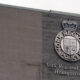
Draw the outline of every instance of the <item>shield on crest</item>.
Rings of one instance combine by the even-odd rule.
[[[77,49],[78,45],[76,38],[70,36],[66,36],[63,40],[63,51],[68,54],[71,55],[76,53],[78,48]]]

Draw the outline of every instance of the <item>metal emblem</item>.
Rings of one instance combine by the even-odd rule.
[[[56,51],[61,58],[68,61],[76,61],[80,59],[80,34],[74,30],[78,29],[77,28],[77,23],[73,21],[72,20],[70,24],[70,20],[69,22],[67,21],[63,21],[62,23],[64,30],[58,33],[55,39],[55,47]],[[65,23],[69,25],[68,28],[65,24]],[[76,26],[73,26],[74,25]]]

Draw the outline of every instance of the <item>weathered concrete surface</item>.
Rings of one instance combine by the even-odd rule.
[[[5,7],[1,7],[0,5],[0,80],[41,80],[41,71],[42,55],[41,49],[42,47],[42,35],[41,28],[42,30],[41,21],[41,13],[39,12],[32,11],[21,9]]]
[[[47,62],[49,62],[55,64],[59,63],[58,64],[62,63],[66,65],[70,63],[65,64],[67,63],[65,62],[61,59],[55,53],[56,53],[54,49],[54,40],[56,35],[62,30],[61,23],[64,19],[65,20],[69,19],[77,22],[79,26],[80,26],[80,21],[80,17],[77,17],[69,15],[55,13],[43,12],[31,10],[16,8],[0,6],[0,80],[56,80],[54,79],[58,80],[76,80],[80,79],[75,77],[77,79],[74,79],[72,76],[71,78],[69,77],[65,78],[65,76],[63,77],[58,76],[52,72],[52,70],[51,69],[51,73],[44,64]],[[77,31],[80,32],[80,28],[78,27]],[[77,63],[73,64],[74,65]],[[54,56],[53,54],[54,53]]]
[[[67,19],[74,21],[78,23],[78,27],[76,31],[80,33],[80,17],[73,16],[62,14],[57,14],[53,13],[51,14],[47,13],[43,13],[42,20],[43,18],[42,26],[43,30],[42,28],[43,33],[42,38],[43,42],[42,40],[43,44],[43,54],[42,52],[43,56],[43,64],[44,62],[43,66],[42,70],[43,68],[43,76],[42,74],[43,80],[80,80],[80,74],[79,76],[80,70],[80,61],[74,62],[70,63],[72,62],[68,62],[60,58],[57,54],[55,50],[55,48],[54,44],[56,35],[62,30],[63,30],[62,26],[61,24],[63,20],[69,20]],[[70,68],[68,67],[79,67],[79,69],[73,70],[69,69]],[[61,75],[59,71],[58,73],[59,70],[63,73]],[[64,67],[69,68],[68,69],[64,69]],[[65,75],[65,73],[67,73],[68,71],[68,75]],[[76,73],[79,75],[71,75],[73,74],[77,74]],[[47,65],[48,62],[48,67]],[[63,66],[62,68],[60,67]],[[51,67],[52,65],[52,69]],[[71,74],[69,73],[73,73]]]

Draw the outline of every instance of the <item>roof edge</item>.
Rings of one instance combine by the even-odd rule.
[[[80,14],[76,13],[65,12],[61,11],[51,10],[45,10],[41,9],[31,8],[20,6],[11,5],[7,4],[0,3],[0,8],[1,6],[6,7],[12,8],[21,9],[33,11],[43,12],[44,14],[44,12],[49,13],[54,13],[58,14],[67,15],[78,17],[80,17]]]

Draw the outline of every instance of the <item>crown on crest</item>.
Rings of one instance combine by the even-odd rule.
[[[64,20],[62,23],[62,25],[65,31],[66,30],[76,31],[77,27],[77,23],[74,21],[68,20]]]

